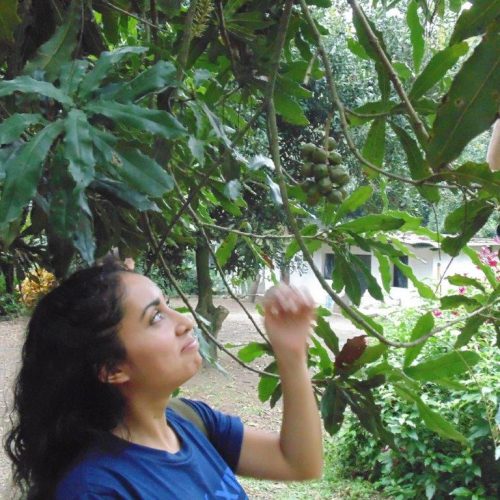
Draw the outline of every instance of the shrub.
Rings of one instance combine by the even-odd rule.
[[[495,439],[499,439],[494,416],[498,406],[497,393],[500,356],[494,345],[495,337],[492,325],[487,325],[468,346],[480,354],[482,359],[470,374],[470,379],[459,382],[445,382],[446,386],[428,383],[422,388],[426,403],[435,411],[451,422],[468,438],[469,446],[465,448],[457,442],[444,439],[424,426],[414,404],[401,399],[390,385],[379,387],[377,400],[381,406],[383,418],[395,438],[395,450],[383,445],[361,428],[357,420],[350,414],[335,441],[340,473],[345,477],[360,477],[372,481],[375,486],[396,499],[433,498],[456,498],[489,499],[497,498],[500,473],[500,462],[495,459]],[[453,330],[430,340],[425,347],[425,355],[435,355],[449,349],[455,338]],[[397,319],[391,324],[393,337],[403,330]],[[411,321],[417,315],[416,311],[404,311],[404,321]],[[393,362],[397,363],[397,353],[392,353]]]

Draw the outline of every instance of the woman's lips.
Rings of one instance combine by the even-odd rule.
[[[194,338],[190,338],[188,342],[186,342],[186,343],[181,350],[181,352],[183,352],[187,350],[198,349],[198,341]]]

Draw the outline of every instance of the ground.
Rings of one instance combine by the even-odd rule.
[[[257,394],[258,375],[240,366],[225,353],[220,353],[219,362],[225,373],[210,367],[205,367],[182,388],[181,395],[194,399],[200,399],[223,411],[241,416],[246,425],[272,430],[279,430],[281,411],[278,405],[273,409],[259,401]],[[26,318],[18,318],[7,321],[0,321],[0,434],[3,436],[8,426],[8,411],[12,394],[12,386],[19,363],[23,335],[26,322]],[[229,309],[230,313],[223,325],[219,338],[222,343],[241,346],[250,341],[261,339],[245,313],[234,300],[221,298],[216,301],[216,305],[223,305]],[[251,499],[281,499],[300,498],[295,494],[290,492],[287,485],[282,483],[254,481],[242,479],[242,483]],[[0,498],[6,500],[12,498],[8,491],[10,467],[2,449],[0,453]],[[335,323],[335,329],[342,342],[355,331],[350,323],[337,315],[331,318]],[[317,494],[306,488],[301,498],[336,498],[333,493],[327,497]],[[253,304],[245,301],[245,306],[260,325],[262,319],[256,312]],[[252,365],[262,370],[270,361],[261,358]],[[173,300],[173,307],[182,305],[179,301]],[[233,347],[232,351],[236,353],[239,347]]]

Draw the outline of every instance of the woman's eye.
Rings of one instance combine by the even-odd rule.
[[[164,318],[164,314],[159,311],[156,311],[156,312],[153,316],[151,320],[151,324],[157,323],[159,321]]]

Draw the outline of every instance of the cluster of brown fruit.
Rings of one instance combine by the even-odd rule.
[[[302,165],[302,174],[306,178],[302,184],[303,189],[307,195],[307,203],[312,206],[316,205],[323,195],[329,203],[338,204],[344,200],[347,194],[343,186],[348,183],[350,178],[348,173],[340,164],[342,160],[341,155],[333,150],[338,146],[334,138],[328,137],[325,144],[326,149],[317,146],[311,143],[306,143],[301,146],[301,150],[304,161]]]

